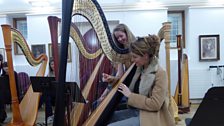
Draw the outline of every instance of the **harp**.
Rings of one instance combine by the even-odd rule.
[[[65,77],[65,72],[67,53],[66,55],[69,34],[71,22],[71,17],[73,2],[75,1],[71,0],[68,0],[70,1],[63,1],[62,4],[63,11],[62,14],[62,31],[61,42],[62,42],[60,59],[59,76],[59,83],[57,93],[56,107],[55,112],[55,116],[54,125],[64,125],[63,121],[59,121],[64,118],[65,109],[64,108],[65,106],[63,102],[64,87]],[[111,52],[113,52],[114,55],[118,54],[117,57],[118,57],[122,58],[123,56],[119,54],[125,54],[129,50],[122,50],[119,52],[120,49],[117,49],[119,53],[115,52],[110,45],[110,44],[114,44],[110,35],[109,31],[108,26],[106,28],[102,26],[101,26],[100,22],[104,22],[102,21],[103,19],[105,24],[107,25],[105,19],[101,17],[104,16],[101,9],[101,13],[100,14],[95,4],[99,4],[95,1],[90,1],[86,0],[88,1],[76,1],[76,5],[80,4],[81,6],[78,6],[81,11],[77,11],[74,15],[85,15],[82,11],[82,6],[81,3],[85,5],[86,7],[94,5],[94,8],[90,8],[92,12],[98,11],[95,13],[99,14],[96,16],[100,17],[98,20],[93,20],[95,21],[93,26],[96,32],[99,39],[103,44],[100,45],[104,47],[107,46],[103,50],[106,55],[109,59],[113,59],[113,56]],[[83,17],[86,17],[91,16],[92,19],[94,15],[87,15]],[[110,36],[110,38],[107,37]],[[115,48],[117,47],[112,47]]]
[[[114,44],[112,40],[112,37],[109,35],[110,39],[107,38],[107,36],[108,36],[107,34],[110,34],[110,33],[102,32],[98,32],[97,34],[98,38],[100,38],[101,41],[105,43],[100,45],[103,46],[104,46],[104,47],[111,43]],[[107,48],[108,47],[104,48],[104,52],[107,52],[106,55],[109,59],[112,59],[112,56],[111,51],[113,51],[110,46]],[[103,28],[104,28],[104,30],[107,31],[110,29],[106,29],[103,27],[102,27],[98,27],[101,25],[98,24],[93,25],[98,28],[94,28],[97,29],[99,30],[97,31],[101,31],[102,29]],[[75,35],[76,37],[76,41],[79,41],[79,34],[76,33],[78,32],[73,32],[71,30],[70,34],[72,33],[74,37]],[[77,12],[73,15],[84,15],[81,13]],[[85,0],[84,5],[88,5],[90,4],[86,4],[90,1],[86,1]],[[101,54],[101,50],[98,50],[96,54],[98,55],[100,52]],[[57,102],[56,105],[56,110],[55,112],[57,113]],[[106,39],[104,36],[103,38],[103,33],[104,35],[106,33],[105,37],[106,35]],[[63,61],[59,63],[62,64],[62,62],[66,63],[64,61],[60,60]],[[120,55],[116,56],[119,57],[123,57]],[[62,19],[62,24],[63,22],[63,17]],[[94,4],[92,1],[91,4]],[[62,27],[62,31],[63,31],[63,26]],[[62,35],[62,39],[63,37],[63,35],[62,33]],[[59,82],[60,84],[60,80],[59,78]],[[88,88],[91,88],[89,87],[85,86]],[[90,91],[86,91],[87,93]],[[57,115],[55,116],[57,119]],[[62,41],[63,42],[65,40],[62,40]],[[61,89],[62,91],[62,88],[58,88]],[[70,29],[73,30],[73,28]],[[110,42],[107,41],[110,40]],[[125,51],[128,52],[128,50]],[[116,52],[113,53],[116,54]],[[69,1],[72,2],[74,1]],[[79,1],[78,3],[80,4]],[[85,96],[85,91],[84,94]],[[62,32],[63,33],[64,33],[65,32]],[[116,57],[115,55],[114,57]],[[62,106],[64,106],[63,104]],[[62,113],[64,113],[63,111]],[[104,20],[105,22],[105,19]],[[99,26],[96,26],[97,25]]]
[[[129,58],[128,57],[129,50],[127,49],[121,49],[117,47],[114,43],[112,39],[106,19],[102,11],[102,10],[96,0],[85,0],[79,1],[75,1],[75,9],[73,13],[73,15],[80,15],[86,18],[91,24],[96,32],[98,38],[101,43],[102,50],[106,56],[106,57],[112,61],[120,62],[124,61]],[[67,48],[67,45],[71,23],[72,8],[73,2],[72,0],[67,0],[69,1],[63,1],[62,5],[62,34],[61,41],[63,46],[61,46],[60,68],[59,72],[59,76],[61,79],[61,81],[59,77],[59,86],[57,93],[57,99],[55,115],[54,126],[59,126],[63,125],[63,121],[59,121],[64,117],[65,110],[64,109],[64,104],[60,102],[63,101],[62,94],[63,96],[64,80],[64,71],[66,62],[67,54],[65,53]],[[170,84],[170,61],[169,46],[170,40],[169,36],[170,32],[170,23],[164,23],[162,28],[158,34],[163,39],[165,39],[166,47],[166,58],[167,70],[169,81],[169,86]],[[100,119],[101,115],[102,115],[102,111],[98,111],[98,109],[96,109],[96,114],[94,114],[95,112],[93,112],[83,125],[96,125],[101,124],[102,119]],[[104,101],[108,102],[107,97],[104,100],[101,104],[104,104]],[[125,78],[126,74],[125,75],[120,81],[120,82]],[[105,107],[108,106],[105,103]],[[98,107],[100,109],[104,109],[99,107]],[[62,76],[60,76],[61,73]],[[116,88],[113,89],[116,90]],[[110,96],[109,94],[108,97]],[[78,121],[80,120],[75,120]]]
[[[174,99],[171,95],[171,82],[170,78],[171,80],[170,69],[170,37],[171,23],[169,22],[164,22],[163,25],[163,27],[159,30],[158,35],[160,38],[162,42],[162,39],[166,40],[164,41],[165,45],[166,65],[166,69],[168,80],[168,85],[170,97],[170,103],[169,101],[171,108],[172,106],[173,111],[173,115],[175,119],[175,121],[179,120],[178,113],[178,107]]]
[[[188,63],[188,59],[187,54],[182,54],[182,48],[181,39],[181,35],[177,35],[177,39],[178,55],[178,82],[175,93],[174,98],[178,106],[179,112],[180,113],[186,113],[190,111],[189,91],[189,78]]]
[[[13,42],[18,44],[22,50],[28,62],[31,66],[36,66],[40,64],[41,64],[38,71],[36,75],[39,76],[44,76],[47,63],[47,57],[45,54],[41,54],[39,57],[35,58],[34,57],[21,33],[15,29],[10,27],[10,25],[1,25],[2,27],[4,40],[6,51],[8,64],[9,72],[10,85],[12,100],[12,113],[13,115],[11,123],[8,125],[26,125],[33,126],[35,122],[37,117],[40,94],[41,93],[34,93],[31,85],[30,87],[29,87],[27,92],[22,100],[19,105],[15,81],[14,72],[12,54],[11,49],[12,51],[12,44]]]
[[[51,17],[48,17],[49,27],[51,35],[52,45],[52,52],[54,53],[52,53],[54,61],[54,67],[56,80],[58,80],[58,73],[59,63],[58,48],[58,22],[61,20],[58,18],[53,16],[49,16]]]
[[[96,32],[98,38],[103,51],[107,58],[113,62],[118,62],[125,61],[125,59],[129,59],[127,57],[128,50],[126,49],[117,48],[115,45],[115,44],[112,39],[111,33],[110,33],[108,25],[105,17],[103,14],[101,9],[99,5],[96,1],[86,1],[83,3],[79,3],[75,6],[76,8],[74,12],[74,15],[81,15],[87,18],[90,22]],[[95,15],[90,14],[83,12],[82,7],[83,5],[92,6],[93,8],[86,10],[93,12]],[[78,119],[78,121],[80,117],[74,116],[76,117],[72,119]],[[97,15],[101,18],[96,18],[93,16]],[[78,125],[80,124],[74,123],[73,122],[74,126]],[[101,118],[102,116],[104,114],[101,114]],[[95,21],[93,20],[91,19],[95,19]],[[101,108],[100,106],[97,108]],[[96,109],[93,113],[96,111],[97,111]],[[125,79],[124,77],[123,81]],[[115,90],[114,94],[116,92]],[[86,118],[89,119],[89,118],[90,117]],[[78,114],[73,114],[76,115]],[[122,82],[121,80],[120,82]],[[74,122],[76,122],[75,120]],[[85,125],[84,123],[83,125]]]
[[[102,55],[102,50],[101,48],[97,49],[91,49],[91,53],[86,50],[85,44],[89,42],[85,41],[84,43],[84,39],[87,40],[88,38],[82,36],[78,28],[75,24],[76,23],[71,23],[70,30],[70,37],[74,40],[76,45],[81,53],[79,57],[81,57],[80,60],[84,59],[85,58],[91,60],[97,61],[98,62],[96,66],[95,64],[97,63],[91,64],[93,62],[91,62],[86,65],[85,64],[86,61],[85,60],[81,62],[80,63],[80,69],[86,73],[88,74],[92,69],[85,69],[85,67],[90,66],[95,67],[93,70],[93,74],[92,72],[90,76],[88,75],[82,75],[84,76],[83,78],[81,73],[80,72],[82,78],[86,79],[87,76],[88,81],[81,81],[80,83],[80,87],[82,90],[83,88],[82,93],[86,100],[88,98],[88,101],[91,102],[93,98],[89,98],[88,97],[90,93],[90,92],[94,92],[92,90],[96,89],[96,84],[95,82],[97,77],[97,73],[99,73],[99,71],[105,70],[104,67],[106,66],[102,66],[102,62],[106,62],[107,66],[107,67],[111,68],[107,65],[110,65],[109,60],[106,59],[104,55]],[[57,45],[58,41],[57,39],[58,35],[58,30],[56,29],[61,19],[57,17],[49,16],[51,17],[48,17],[49,24],[52,38],[52,46],[54,42],[55,43],[57,43],[53,45]],[[83,111],[87,109],[86,105],[81,104],[77,103],[75,107],[72,111],[71,117],[73,118],[77,118],[76,120],[72,119],[72,124],[77,123],[78,123],[79,118],[84,118],[85,114],[83,114]],[[93,93],[89,96],[93,97]],[[107,72],[105,73],[108,73],[108,68],[106,70]],[[79,111],[74,111],[74,109],[77,110]],[[101,54],[101,57],[100,59],[99,57]],[[83,67],[84,66],[85,66],[84,69],[82,69]],[[84,83],[85,83],[85,85],[81,85]],[[53,48],[56,50],[58,49]],[[56,54],[58,54],[57,51]],[[84,87],[84,88],[81,87],[85,86]],[[89,48],[91,47],[86,47]],[[97,51],[92,51],[95,50]]]

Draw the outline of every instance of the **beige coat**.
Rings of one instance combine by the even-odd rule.
[[[168,85],[167,76],[165,71],[160,67],[159,67],[157,72],[155,74],[155,79],[153,83],[153,86],[150,92],[147,97],[143,95],[132,93],[131,94],[128,99],[128,105],[135,107],[139,109],[140,109],[140,125],[143,126],[175,126],[172,109],[169,105]],[[148,77],[150,72],[146,72],[142,74],[141,80],[140,85],[146,85],[150,83],[148,78],[147,80],[147,75]]]

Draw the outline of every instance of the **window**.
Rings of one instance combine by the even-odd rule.
[[[170,37],[171,39],[170,44],[171,48],[176,48],[177,46],[177,39],[176,35],[182,35],[182,42],[183,40],[182,45],[184,49],[185,47],[185,20],[184,11],[168,11],[168,21],[171,22],[171,33]]]
[[[19,31],[20,31],[24,38],[27,39],[27,22],[26,18],[13,18],[13,27],[17,29]],[[23,54],[21,49],[19,48],[17,44],[14,44],[14,54],[17,55],[22,55]]]

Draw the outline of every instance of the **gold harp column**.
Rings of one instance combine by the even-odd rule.
[[[16,85],[14,72],[12,58],[12,54],[11,49],[12,51],[11,33],[11,27],[8,25],[2,25],[3,33],[5,45],[6,50],[7,58],[9,73],[9,80],[11,81],[9,81],[11,93],[12,103],[12,114],[13,114],[12,116],[13,120],[9,125],[23,126],[25,125],[22,119],[19,107],[19,103],[17,95]]]
[[[169,22],[164,22],[163,25],[164,27],[165,25],[164,30],[164,35],[165,43],[166,57],[166,68],[168,79],[168,83],[169,93],[170,95],[170,88],[171,90],[170,81],[171,83],[170,78],[170,35],[171,23]]]
[[[170,97],[169,101],[170,99],[169,105],[172,109],[173,111],[173,115],[176,121],[177,119],[178,121],[178,109],[177,105],[175,101],[171,95],[171,84],[170,84],[171,82],[170,77],[171,79],[170,72],[170,36],[171,26],[171,22],[164,22],[163,24],[163,28],[159,31],[158,35],[159,35],[161,39],[165,39],[165,43],[166,57],[166,68],[168,79],[168,89]]]

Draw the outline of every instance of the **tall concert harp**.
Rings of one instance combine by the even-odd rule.
[[[181,35],[177,35],[177,39],[178,55],[178,83],[175,92],[174,98],[178,106],[179,112],[180,113],[186,113],[190,111],[190,107],[189,92],[189,78],[188,63],[188,59],[187,54],[183,54],[182,52]]]
[[[169,102],[171,107],[173,108],[173,118],[174,116],[175,120],[179,120],[178,112],[178,108],[176,103],[174,99],[171,95],[171,82],[170,67],[170,36],[171,26],[171,22],[164,22],[162,28],[159,30],[158,35],[160,38],[162,42],[162,39],[166,40],[164,41],[165,45],[165,49],[166,65],[166,70],[168,78],[168,85],[170,98],[170,102]]]
[[[65,106],[64,97],[65,81],[66,69],[67,63],[67,59],[68,45],[70,28],[72,11],[73,3],[75,1],[71,0],[63,0],[62,3],[62,26],[61,45],[61,52],[60,56],[59,75],[57,88],[56,99],[55,115],[54,119],[53,126],[61,126],[65,125],[64,118],[65,120]]]
[[[128,57],[129,49],[122,49],[116,46],[112,39],[107,22],[102,10],[96,0],[76,0],[73,15],[80,15],[86,18],[90,22],[96,33],[102,48],[103,53],[105,54],[107,58],[114,62],[122,62],[129,58]],[[73,0],[62,1],[62,30],[61,45],[62,43],[61,49],[59,73],[59,83],[57,93],[56,108],[55,113],[54,126],[60,126],[64,125],[65,112],[63,100],[64,89],[66,61],[67,57],[67,53],[68,38],[71,33],[69,33],[70,28],[71,24],[71,14],[73,6]],[[103,108],[107,108],[109,106],[110,98],[108,97],[113,97],[113,94],[109,94],[103,101],[97,109],[91,113],[90,117],[85,121],[83,125],[101,125],[104,120],[102,119],[102,115],[107,111]],[[168,23],[163,23],[163,27],[161,29],[158,34],[161,39],[165,39],[166,49],[166,60],[167,70],[169,82],[169,88],[170,86],[170,55],[169,51],[170,37],[170,23],[166,22]],[[76,121],[73,126],[79,125],[76,123],[80,120],[75,117],[72,119]],[[119,82],[123,82],[122,81],[128,73],[126,73]],[[116,88],[114,87],[110,93],[116,92]],[[76,35],[78,30],[74,30],[72,34]],[[75,37],[74,37],[76,41],[80,37]],[[103,111],[98,111],[101,110]]]
[[[75,8],[74,15],[81,15],[87,18],[91,23],[95,30],[97,34],[97,36],[101,43],[102,48],[107,58],[111,60],[116,56],[117,60],[121,59],[120,61],[124,61],[120,58],[123,58],[122,54],[128,53],[128,49],[123,49],[123,50],[119,48],[113,43],[105,17],[98,3],[94,0],[93,1],[89,0],[86,0],[82,1],[76,1],[75,4]],[[54,125],[56,125],[60,126],[64,124],[64,121],[60,119],[64,119],[64,114],[65,112],[63,100],[64,89],[65,75],[65,70],[67,54],[67,46],[69,34],[69,29],[71,22],[71,13],[73,6],[73,2],[74,1],[71,0],[67,1],[63,1],[62,4],[62,24],[61,49],[59,73],[59,86],[57,92],[57,96],[55,114]],[[88,12],[89,11],[94,13],[88,15],[88,14],[83,11],[86,9],[89,8]],[[88,8],[83,8],[84,6]],[[95,13],[95,15],[92,14]],[[94,18],[97,17],[99,18]]]
[[[110,63],[108,64],[109,61],[104,58],[105,56],[106,55],[102,55],[102,49],[91,49],[93,53],[88,52],[84,46],[84,44],[88,43],[88,41],[84,41],[84,39],[86,40],[89,38],[85,38],[85,34],[83,38],[77,26],[73,23],[71,23],[70,32],[70,36],[74,41],[78,48],[81,54],[79,57],[85,57],[87,59],[91,59],[91,62],[89,62],[94,64],[88,64],[87,66],[90,66],[95,67],[92,72],[88,79],[89,80],[85,82],[84,89],[80,79],[80,88],[83,89],[82,92],[83,95],[86,100],[87,98],[89,102],[94,101],[88,98],[89,94],[94,90],[94,92],[96,92],[94,87],[96,87],[96,83],[94,86],[93,84],[94,82],[98,82],[100,81],[94,78],[97,78],[97,73],[98,73],[103,70],[104,66],[102,66],[103,61],[105,63],[106,61],[107,67],[111,68],[109,67]],[[61,19],[57,17],[53,16],[49,16],[48,19],[51,33],[52,41],[52,45],[58,45],[57,36],[58,38],[58,29],[56,29],[61,22]],[[72,122],[71,120],[72,126],[74,123],[78,123],[77,119],[78,121],[81,117],[83,121],[85,115],[82,116],[83,112],[86,108],[87,105],[85,105],[82,103],[76,103],[75,108],[72,109],[71,118]],[[82,60],[82,62],[80,62],[80,69],[84,67],[82,66],[86,66],[85,64]],[[96,64],[92,62],[92,60],[97,61],[97,65],[93,65]],[[108,68],[107,68],[106,72],[107,74],[108,72]],[[89,73],[84,70],[85,74],[87,73]],[[96,58],[99,57],[99,56],[101,55],[101,57],[102,58]],[[91,72],[91,69],[88,69],[88,71],[90,70]],[[94,94],[90,94],[93,96],[94,96]],[[73,118],[78,118],[75,120]],[[96,50],[94,53],[93,50]],[[80,73],[81,74],[80,76],[82,77],[82,74]],[[54,60],[55,62],[58,60]],[[79,60],[84,59],[82,58]],[[55,53],[58,54],[58,52]],[[56,58],[58,57],[57,55]],[[77,110],[79,111],[74,111]]]
[[[170,97],[170,102],[169,102],[171,107],[173,108],[173,115],[176,121],[177,119],[178,121],[179,116],[178,118],[178,108],[176,103],[174,99],[171,95],[171,82],[170,78],[171,80],[170,69],[170,36],[171,26],[171,22],[164,22],[162,28],[159,30],[158,35],[160,38],[162,42],[162,39],[166,40],[164,41],[165,45],[166,65],[166,70],[168,78],[168,85]]]
[[[23,125],[33,126],[35,122],[37,117],[40,94],[41,93],[34,93],[31,85],[22,100],[19,105],[16,87],[15,80],[13,64],[12,53],[12,43],[17,43],[22,50],[28,62],[31,66],[36,66],[40,64],[41,64],[37,73],[36,76],[44,76],[46,68],[47,62],[47,57],[45,54],[41,54],[39,57],[35,58],[31,52],[25,40],[22,35],[19,31],[15,29],[10,27],[10,25],[0,25],[2,26],[4,41],[6,50],[8,66],[9,70],[10,87],[12,99],[12,121],[7,125],[18,126],[25,126]]]
[[[51,17],[48,17],[49,27],[51,35],[52,45],[52,53],[54,64],[54,68],[56,80],[58,80],[58,73],[59,75],[58,71],[59,73],[58,67],[59,69],[59,59],[58,52],[59,54],[58,49],[58,22],[61,21],[59,18],[53,16],[49,16]]]

